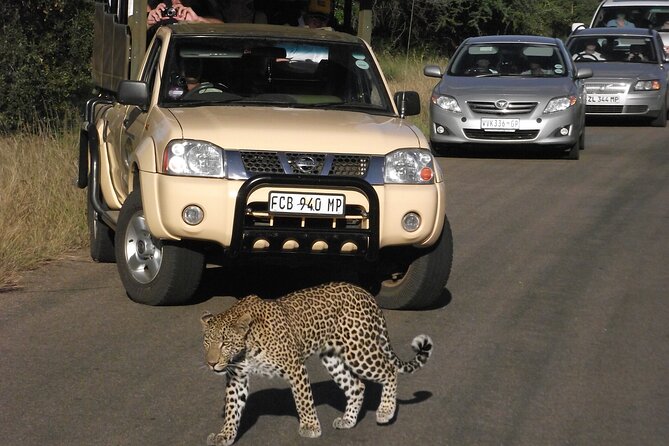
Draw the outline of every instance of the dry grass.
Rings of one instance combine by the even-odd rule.
[[[76,188],[75,183],[77,172],[78,130],[73,129],[63,132],[54,132],[49,129],[29,129],[11,136],[0,136],[0,291],[10,289],[17,285],[21,272],[38,266],[44,262],[85,246],[87,242],[85,191]],[[422,74],[424,65],[430,63],[445,65],[445,60],[433,60],[423,55],[413,55],[408,58],[382,54],[378,57],[392,91],[417,90],[421,96],[422,114],[408,119],[426,133],[428,128],[428,101],[436,79],[426,77]]]
[[[425,135],[429,135],[429,122],[428,105],[432,90],[437,83],[438,79],[427,77],[423,75],[423,69],[425,65],[430,64],[438,65],[444,68],[446,64],[446,60],[422,54],[415,54],[401,57],[387,54],[378,54],[378,59],[392,92],[407,90],[412,90],[416,91],[420,94],[421,102],[421,114],[417,116],[408,118],[410,122],[418,126]]]
[[[21,271],[31,269],[50,259],[58,258],[67,252],[84,246],[87,239],[85,215],[85,192],[77,188],[75,184],[77,169],[78,134],[74,129],[58,134],[47,129],[26,130],[12,136],[0,136],[0,290],[9,289],[17,284]]]

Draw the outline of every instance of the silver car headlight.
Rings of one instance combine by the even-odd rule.
[[[577,103],[578,99],[576,96],[568,96],[564,97],[560,97],[551,99],[545,108],[543,113],[546,114],[562,111],[567,109],[573,106]]]
[[[400,149],[385,155],[384,183],[409,184],[430,184],[434,183],[435,172],[434,165],[434,159],[430,151],[422,149]]]
[[[169,143],[164,153],[163,166],[164,172],[172,175],[187,176],[215,177],[221,178],[225,176],[226,168],[225,151],[217,146],[205,141],[189,140],[174,140]]]
[[[432,102],[441,108],[448,111],[459,113],[462,112],[457,100],[454,97],[446,95],[441,95],[433,94],[431,98]]]
[[[635,83],[634,90],[637,91],[656,91],[661,89],[661,82],[658,80],[646,80],[644,81],[639,81]]]

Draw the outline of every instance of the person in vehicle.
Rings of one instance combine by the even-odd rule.
[[[645,45],[631,45],[629,53],[626,59],[631,62],[647,62],[648,58],[645,54]]]
[[[199,15],[196,11],[197,8],[203,15],[202,9],[193,2],[186,0],[175,0],[163,2],[158,0],[148,1],[147,8],[147,27],[150,28],[157,25],[179,22],[183,21],[209,23],[222,23],[223,21],[219,18],[212,16]]]
[[[310,28],[324,28],[329,26],[329,16],[331,12],[331,5],[330,0],[310,0],[306,10],[302,15],[298,21],[298,25]]]
[[[605,60],[605,58],[602,54],[597,51],[597,43],[593,41],[588,41],[585,45],[585,47],[583,51],[574,54],[573,57],[574,60],[585,60],[583,61],[592,60]]]
[[[488,58],[483,57],[476,60],[476,65],[466,70],[465,74],[469,75],[484,74],[497,74],[498,72],[494,69],[490,67],[491,63]]]
[[[552,70],[547,70],[543,69],[542,65],[537,61],[530,61],[529,65],[529,69],[521,73],[522,75],[541,76],[553,74]]]
[[[633,28],[635,27],[634,23],[631,22],[627,20],[626,21],[626,17],[624,13],[621,13],[617,14],[615,19],[612,19],[608,21],[606,25],[607,27],[628,28]]]

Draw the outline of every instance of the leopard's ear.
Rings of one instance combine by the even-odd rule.
[[[201,318],[201,322],[204,329],[207,329],[209,321],[214,318],[214,315],[208,311],[206,311],[202,314]]]
[[[250,313],[244,313],[239,317],[235,323],[235,329],[241,334],[246,334],[248,331],[253,319]]]

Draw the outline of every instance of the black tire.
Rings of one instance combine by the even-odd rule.
[[[368,279],[367,286],[375,296],[379,306],[386,309],[422,310],[437,306],[444,292],[451,271],[453,256],[453,243],[452,234],[449,222],[445,219],[444,226],[439,240],[432,247],[424,249],[409,247],[396,247],[386,248],[381,251],[378,266]]]
[[[582,132],[579,139],[579,148],[581,151],[585,150],[585,131],[582,131]],[[584,126],[585,128],[585,125]]]
[[[145,221],[140,191],[135,189],[127,198],[120,211],[116,236],[115,250],[119,275],[128,295],[133,301],[148,305],[178,305],[187,303],[198,288],[204,268],[204,255],[182,243],[166,243],[154,238],[149,232]]]
[[[566,158],[570,160],[578,160],[580,157],[580,143],[581,139],[580,136],[578,141],[567,151]]]
[[[668,112],[667,108],[666,99],[665,100],[662,109],[660,110],[660,114],[654,119],[650,122],[650,125],[654,127],[666,127],[667,123],[667,112]]]
[[[89,238],[90,256],[95,262],[104,263],[111,263],[115,262],[114,231],[101,220],[97,212],[95,211],[89,198],[87,201],[87,221],[89,233]]]

